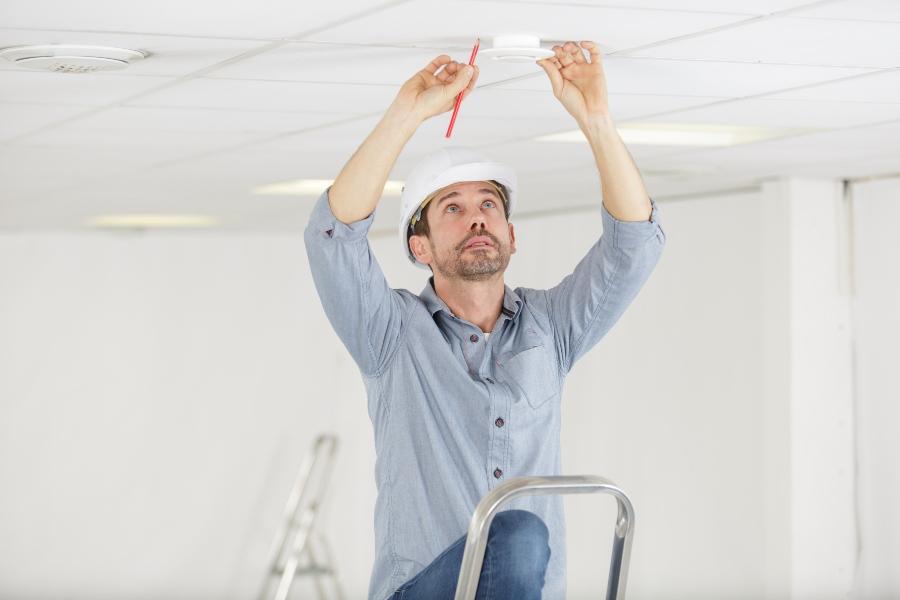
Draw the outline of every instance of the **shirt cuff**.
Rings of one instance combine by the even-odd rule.
[[[365,238],[374,220],[375,210],[366,218],[349,223],[344,223],[335,217],[329,203],[329,193],[332,186],[329,186],[321,195],[316,202],[312,211],[309,222],[309,226],[333,239],[345,240],[350,241]]]
[[[660,226],[657,205],[651,197],[650,201],[652,209],[649,219],[645,221],[623,221],[615,219],[601,202],[602,213],[603,231],[612,237],[613,243],[616,248],[633,248],[643,245],[653,237],[657,237],[661,242],[665,240],[665,234]]]

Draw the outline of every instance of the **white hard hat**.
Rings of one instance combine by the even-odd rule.
[[[401,194],[401,217],[399,225],[399,236],[404,253],[414,265],[428,270],[428,266],[417,261],[411,252],[408,244],[409,224],[413,216],[419,209],[422,202],[432,193],[455,183],[473,181],[485,181],[494,180],[503,185],[507,193],[507,220],[511,215],[515,205],[517,181],[515,171],[509,166],[491,161],[472,149],[461,147],[447,147],[426,156],[418,162],[405,181]]]

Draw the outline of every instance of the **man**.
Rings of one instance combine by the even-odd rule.
[[[511,169],[463,148],[447,148],[427,157],[416,166],[403,189],[400,237],[407,258],[433,273],[421,295],[389,287],[365,238],[384,185],[399,153],[422,121],[450,110],[458,93],[472,92],[479,73],[441,55],[403,85],[385,115],[316,204],[304,235],[312,274],[327,317],[359,367],[365,381],[377,452],[376,559],[368,592],[371,600],[453,599],[469,520],[479,498],[512,476],[560,474],[560,396],[564,378],[574,363],[609,330],[641,288],[660,256],[665,239],[638,171],[610,119],[601,55],[592,41],[553,47],[555,56],[538,62],[549,77],[553,93],[576,120],[591,145],[601,177],[603,235],[561,284],[546,290],[507,287],[503,275],[515,246],[514,226],[507,221],[516,203],[516,178]],[[534,496],[518,499],[494,517],[478,589],[478,598],[561,599],[565,596],[564,526],[561,497]]]

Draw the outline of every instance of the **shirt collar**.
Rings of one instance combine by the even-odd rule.
[[[431,314],[433,315],[443,309],[449,316],[453,314],[446,304],[436,293],[433,286],[433,276],[430,276],[420,296]],[[504,285],[504,294],[503,305],[501,309],[501,314],[509,318],[515,317],[522,303],[521,299],[508,285]]]

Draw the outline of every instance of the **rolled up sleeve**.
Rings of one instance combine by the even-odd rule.
[[[345,224],[335,217],[329,203],[330,186],[316,201],[304,233],[304,239],[312,277],[323,308],[333,328],[364,374],[370,376],[377,376],[383,371],[399,342],[402,320],[402,299],[396,291],[390,288],[371,249],[367,236],[374,219],[375,211],[364,219]]]
[[[644,221],[621,221],[613,217],[605,207],[601,208],[603,231],[597,243],[593,245],[571,273],[556,286],[547,291],[550,317],[554,327],[560,367],[566,372],[609,331],[637,295],[657,264],[667,239],[660,223],[657,204],[651,199],[652,210],[649,219]]]

